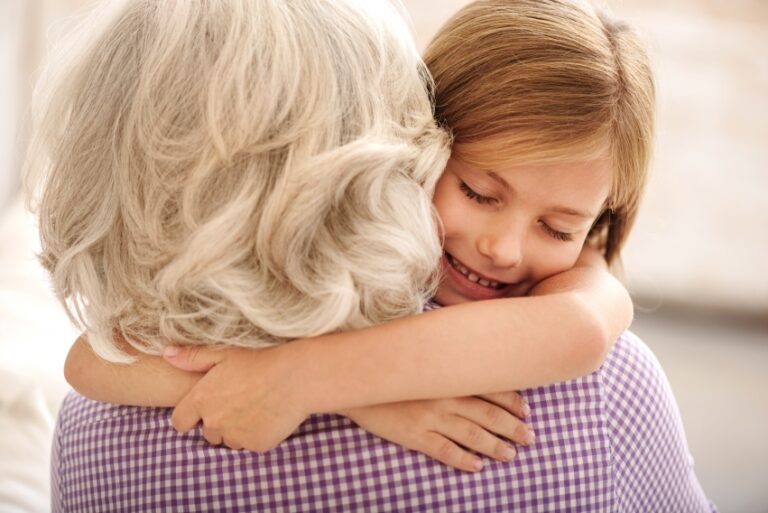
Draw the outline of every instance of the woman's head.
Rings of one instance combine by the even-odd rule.
[[[547,212],[535,212],[550,206],[562,206],[594,213],[596,218],[577,223],[553,222],[555,231],[572,235],[575,241],[568,258],[551,269],[564,270],[574,263],[582,240],[589,239],[601,249],[609,263],[617,257],[633,223],[645,183],[651,150],[655,104],[653,80],[648,58],[636,35],[626,26],[594,10],[589,3],[576,0],[479,0],[462,9],[439,31],[424,56],[436,84],[436,112],[438,121],[451,130],[455,141],[452,158],[438,188],[438,209],[443,182],[451,179],[458,188],[472,170],[476,174],[515,169],[549,169],[554,173],[541,183],[548,188],[560,168],[584,171],[584,180],[576,179],[575,186],[582,188],[590,179],[598,190],[605,184],[599,169],[608,169],[606,197],[591,198],[582,205],[570,205],[567,196],[532,205],[525,213],[530,214],[527,235],[540,228],[546,233]],[[492,279],[500,274],[489,273],[493,266],[475,247],[477,260],[465,264]],[[498,198],[508,206],[515,195]],[[552,252],[562,256],[563,247]],[[489,197],[496,189],[486,188]],[[488,227],[488,219],[479,228]]]
[[[55,288],[74,319],[87,329],[96,351],[114,360],[122,357],[112,343],[114,329],[132,344],[156,351],[168,340],[257,344],[364,325],[419,311],[440,253],[429,197],[447,156],[447,134],[435,127],[422,65],[400,14],[389,3],[364,0],[311,1],[249,0],[182,2],[141,0],[125,2],[84,22],[77,42],[60,57],[40,95],[42,107],[30,148],[28,172],[42,188],[39,208],[43,263],[52,274]]]

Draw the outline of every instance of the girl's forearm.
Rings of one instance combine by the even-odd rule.
[[[138,359],[132,364],[116,364],[104,360],[94,353],[83,335],[73,345],[69,352],[65,365],[65,377],[69,384],[81,395],[97,401],[140,406],[175,406],[204,374],[187,372],[174,368],[160,357],[141,354],[131,351]]]
[[[331,411],[358,406],[404,400],[462,396],[527,388],[570,379],[590,373],[599,367],[615,339],[631,322],[631,302],[624,288],[606,272],[587,267],[577,267],[540,285],[534,296],[462,304],[354,332],[341,333],[293,342],[282,348],[299,368],[305,382],[307,407],[312,412]]]
[[[531,387],[568,379],[591,372],[599,366],[616,338],[632,321],[632,305],[626,290],[606,272],[601,257],[597,265],[593,262],[545,280],[532,291],[533,296],[463,304],[361,330],[297,341],[275,349],[283,352],[306,384],[306,398],[310,411],[336,411],[359,406],[414,399],[463,396]],[[67,360],[65,374],[70,384],[83,395],[101,401],[138,405],[174,406],[203,375],[179,370],[157,357],[139,354],[137,363],[129,365],[106,363],[93,352],[85,339],[81,338],[73,346]]]

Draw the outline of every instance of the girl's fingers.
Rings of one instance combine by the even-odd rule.
[[[244,448],[240,443],[229,441],[225,439],[222,439],[222,444],[227,447],[234,450],[241,450]]]
[[[441,434],[459,444],[478,453],[482,454],[501,461],[510,461],[516,456],[516,450],[510,443],[500,438],[482,427],[478,423],[458,415],[452,415],[446,419],[440,429]]]
[[[201,419],[201,415],[198,411],[197,406],[199,400],[193,390],[184,397],[182,399],[173,410],[171,419],[172,425],[176,431],[183,433],[188,432],[196,426]]]
[[[475,397],[457,399],[455,415],[464,418],[478,427],[505,438],[513,442],[524,445],[529,445],[534,442],[535,436],[531,427],[505,409],[492,402]],[[495,454],[489,454],[485,450],[481,452],[497,459]],[[501,446],[497,445],[496,449],[497,453]],[[492,437],[502,443],[497,437]],[[461,440],[455,440],[462,444]],[[474,446],[470,448],[477,450]]]
[[[220,445],[223,443],[223,439],[219,431],[215,429],[203,426],[203,435],[207,442],[213,445]]]
[[[504,392],[500,393],[487,394],[476,396],[482,399],[490,402],[502,407],[516,416],[522,419],[527,418],[530,414],[530,408],[527,403],[518,392]]]
[[[483,463],[481,458],[474,454],[460,447],[450,439],[436,432],[428,432],[422,436],[418,447],[414,449],[451,467],[468,472],[477,472],[483,468]]]

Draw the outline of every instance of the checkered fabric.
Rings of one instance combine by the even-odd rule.
[[[695,476],[677,408],[662,369],[649,349],[632,333],[624,333],[600,370],[580,379],[524,391],[532,410],[531,422],[538,436],[534,446],[519,448],[517,459],[508,464],[488,460],[481,473],[463,473],[365,432],[343,417],[319,414],[308,419],[293,436],[271,452],[260,454],[207,445],[199,427],[187,434],[176,433],[170,426],[171,410],[97,403],[71,392],[64,401],[55,435],[53,461],[53,510],[59,512],[243,512],[248,511],[271,512],[643,512],[676,513],[716,511],[704,495]]]

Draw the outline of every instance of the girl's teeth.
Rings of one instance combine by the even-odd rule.
[[[498,290],[503,286],[498,282],[482,279],[477,275],[470,271],[451,255],[449,255],[449,260],[452,265],[462,274],[469,280],[475,283],[478,283],[483,286],[493,288]]]

